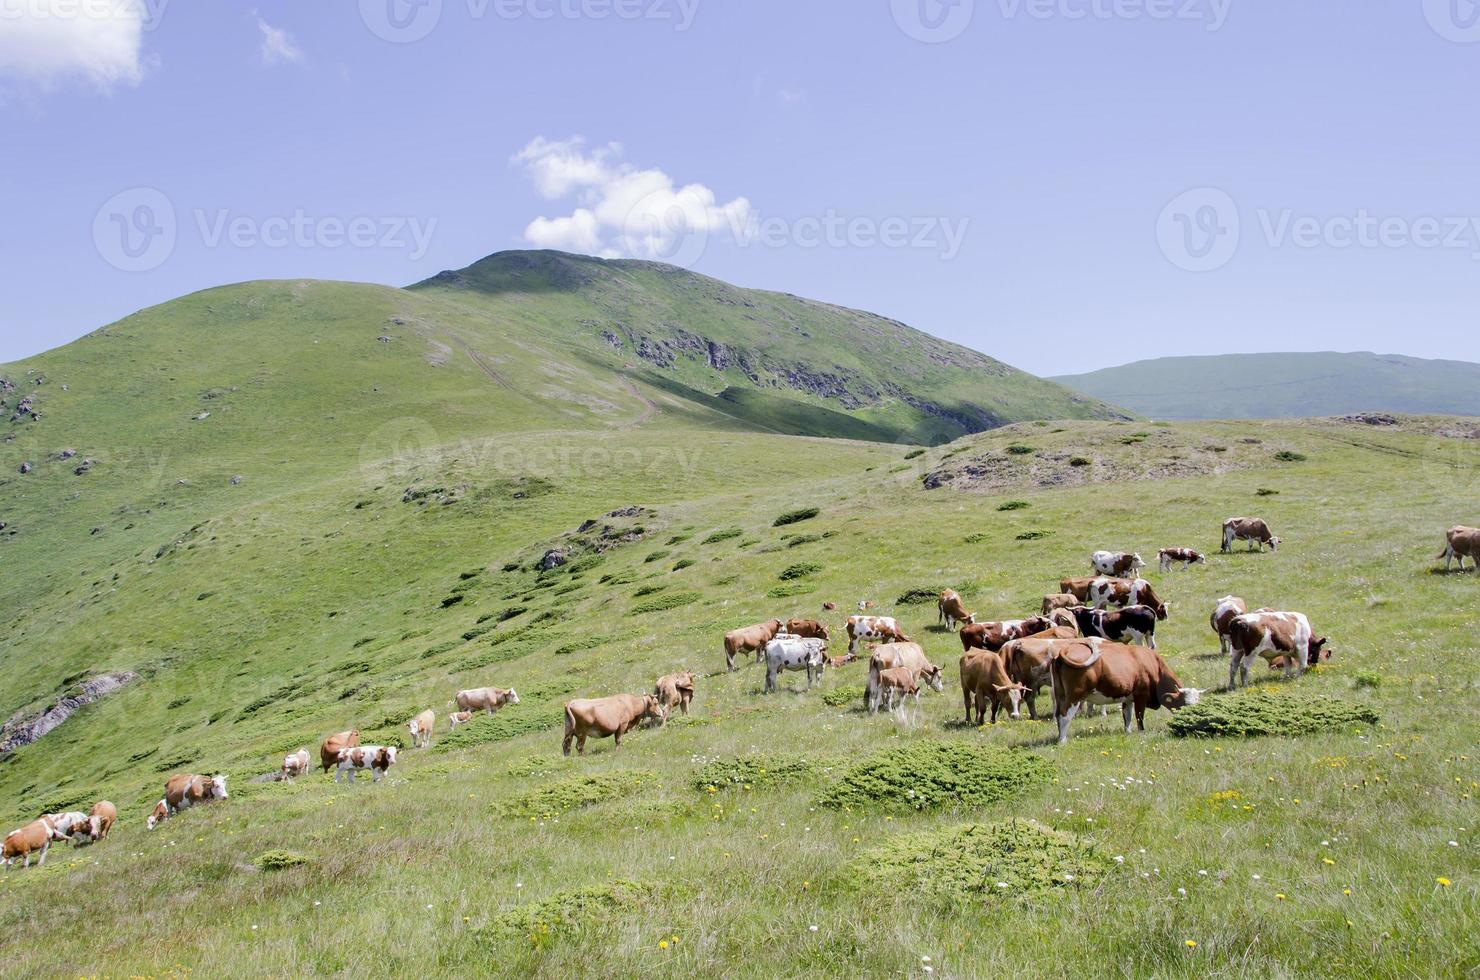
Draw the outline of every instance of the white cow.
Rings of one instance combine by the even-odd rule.
[[[285,756],[282,765],[282,771],[285,778],[290,780],[305,773],[310,763],[310,756],[307,748],[301,748],[295,752]]]
[[[416,715],[408,724],[408,729],[412,737],[414,747],[426,748],[430,746],[432,733],[435,723],[435,712],[430,708]]]
[[[790,634],[779,634],[767,644],[765,651],[767,670],[765,691],[769,693],[777,690],[777,675],[782,671],[807,671],[809,688],[820,681],[826,664],[826,641],[819,638],[805,638]]]

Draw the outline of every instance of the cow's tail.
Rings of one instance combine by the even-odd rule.
[[[1058,656],[1056,651],[1050,650],[1048,654],[1048,671],[1050,691],[1052,702],[1052,717],[1057,719],[1059,711],[1058,709],[1057,686],[1056,676],[1057,672]]]
[[[575,720],[572,710],[568,704],[564,709],[564,735],[568,736],[572,734],[575,728]]]
[[[877,662],[871,658],[868,670],[865,689],[865,711],[873,704],[879,684],[879,670]]]
[[[1447,542],[1444,548],[1435,558],[1435,559],[1450,557],[1453,553],[1452,545]]]

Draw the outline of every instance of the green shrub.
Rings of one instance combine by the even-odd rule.
[[[1357,725],[1374,725],[1380,718],[1371,707],[1326,696],[1258,691],[1202,699],[1198,704],[1173,712],[1168,727],[1169,734],[1179,737],[1253,737],[1269,735],[1302,736],[1345,731]]]
[[[1144,442],[1146,437],[1145,435],[1133,435],[1135,436],[1126,437],[1119,440],[1120,444],[1129,446],[1139,444]]]
[[[896,604],[902,605],[923,604],[937,602],[939,598],[939,590],[928,588],[917,588],[907,590],[895,599]]]
[[[631,610],[631,614],[644,614],[668,610],[688,605],[701,600],[700,593],[693,591],[681,591],[658,596],[643,602],[635,604]]]
[[[466,641],[473,641],[490,632],[495,628],[491,626],[481,626],[468,630],[461,634],[461,638]]]
[[[1022,532],[1015,536],[1015,540],[1024,541],[1040,540],[1048,537],[1054,532],[1047,530],[1043,530],[1035,529]]]
[[[1219,445],[1210,445],[1205,447],[1208,451],[1216,453],[1225,453],[1229,450],[1227,446]]]
[[[1259,488],[1255,491],[1257,496],[1264,497],[1279,495],[1280,491],[1268,488]]]
[[[987,824],[970,824],[893,836],[866,851],[849,864],[849,869],[863,887],[884,896],[908,896],[911,901],[919,898],[954,909],[963,899],[978,902],[1012,902],[1026,895],[1057,889],[1093,888],[1113,866],[1111,860],[1072,834],[1050,829],[1034,822],[1013,820]]]
[[[999,505],[996,509],[1000,512],[1006,512],[1026,509],[1031,506],[1029,502],[1021,500],[1010,500]]]
[[[645,786],[652,788],[656,782],[656,774],[646,770],[627,770],[615,772],[572,776],[494,804],[492,809],[505,816],[546,818],[636,793]]]
[[[815,761],[793,756],[758,757],[753,756],[711,760],[703,765],[692,779],[694,788],[702,791],[746,786],[752,789],[759,789],[804,779],[813,775],[821,769]]]
[[[1087,457],[1081,456],[1073,456],[1068,462],[1071,467],[1084,467],[1091,466],[1093,461]]]
[[[1358,689],[1365,688],[1377,688],[1381,686],[1382,680],[1382,675],[1375,671],[1363,669],[1357,671],[1354,675],[1354,681],[1355,685]]]
[[[654,894],[655,890],[651,885],[623,880],[559,892],[547,898],[501,912],[489,922],[472,930],[474,942],[485,947],[494,947],[515,939],[541,950],[559,939],[578,934],[586,927],[606,922],[623,912],[635,910]]]
[[[679,544],[688,540],[693,536],[690,534],[685,533],[673,535],[664,544],[671,546]]]
[[[773,527],[780,527],[785,526],[814,518],[820,514],[820,507],[807,507],[792,510],[782,514],[774,520]]]
[[[1018,444],[1011,444],[1006,447],[1005,451],[1011,455],[1029,455],[1037,452],[1036,448],[1030,445]]]
[[[737,527],[718,530],[712,533],[702,540],[701,544],[705,545],[717,543],[741,536],[743,533],[743,529]]]
[[[799,562],[786,567],[777,577],[782,581],[790,581],[811,576],[822,570],[823,566],[819,563],[813,562]]]
[[[643,559],[644,563],[652,563],[662,559],[671,554],[671,551],[667,549],[660,549],[650,553]]]
[[[892,810],[925,810],[941,808],[970,808],[986,806],[1015,796],[1034,784],[1047,781],[1054,773],[1054,765],[1039,757],[1019,750],[983,749],[965,743],[929,741],[884,751],[849,769],[838,784],[818,798],[819,805],[834,809],[871,806]]]
[[[563,706],[525,707],[521,705],[505,707],[492,716],[480,712],[467,723],[444,735],[434,742],[434,750],[440,752],[450,751],[488,742],[502,741],[545,730],[553,736],[563,729],[564,717]]]
[[[261,871],[275,871],[309,863],[309,858],[296,852],[280,849],[267,851],[257,856],[252,863]]]
[[[989,540],[989,535],[982,532],[978,532],[969,535],[963,539],[966,544],[978,544],[983,543]]]
[[[905,454],[904,459],[909,460],[917,458],[925,454],[926,450],[922,449],[917,449]]]
[[[669,583],[655,583],[639,587],[634,593],[634,598],[640,598],[660,592],[668,588]]]
[[[867,688],[862,684],[855,684],[837,688],[826,693],[822,697],[823,703],[831,707],[845,707],[851,704],[862,704]]]
[[[1289,450],[1282,450],[1275,453],[1273,458],[1278,461],[1285,462],[1299,462],[1307,460],[1307,456],[1301,453]]]
[[[816,542],[822,539],[821,535],[813,534],[803,534],[794,536],[786,540],[786,547],[791,548]]]
[[[440,607],[445,609],[463,602],[465,597],[461,594],[454,594],[446,597],[440,602]]]
[[[695,564],[694,560],[685,558],[678,561],[672,567],[672,571],[679,571]]]
[[[427,649],[420,655],[420,659],[430,659],[444,653],[451,651],[461,645],[461,641],[453,640],[437,644]]]
[[[768,597],[774,599],[782,599],[805,594],[815,591],[816,585],[803,582],[794,582],[774,587],[767,592]]]

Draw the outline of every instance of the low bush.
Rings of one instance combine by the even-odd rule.
[[[1027,541],[1040,540],[1049,537],[1052,533],[1051,531],[1034,529],[1022,532],[1015,536],[1015,540],[1022,541]]]
[[[254,859],[253,863],[260,871],[276,871],[309,863],[309,858],[296,852],[280,849],[265,851]]]
[[[1268,488],[1259,488],[1255,491],[1257,496],[1264,497],[1279,495],[1280,491]]]
[[[692,783],[695,789],[705,791],[741,787],[759,789],[800,780],[814,775],[821,768],[815,761],[793,756],[756,757],[752,756],[712,760],[704,764],[695,775]]]
[[[942,808],[971,808],[985,806],[1014,797],[1033,785],[1047,781],[1055,771],[1051,762],[1019,750],[983,749],[965,743],[929,741],[917,743],[879,753],[848,770],[837,785],[819,797],[819,805],[834,809],[871,806],[892,810],[928,810]]]
[[[634,598],[640,598],[666,590],[670,586],[666,583],[655,583],[639,587],[634,593]]]
[[[1354,675],[1354,681],[1355,687],[1359,689],[1366,688],[1379,688],[1382,682],[1382,675],[1375,671],[1364,669],[1356,671]]]
[[[1087,457],[1081,456],[1074,456],[1069,459],[1069,466],[1077,468],[1091,466],[1093,461]]]
[[[1273,458],[1278,461],[1285,462],[1299,462],[1307,460],[1307,456],[1301,453],[1289,450],[1282,450],[1275,453]]]
[[[823,703],[831,707],[844,707],[854,704],[862,705],[866,690],[865,684],[855,684],[837,688],[826,693],[822,697]]]
[[[728,528],[715,531],[702,540],[701,544],[705,545],[717,543],[741,536],[744,531],[740,528]]]
[[[823,567],[820,563],[812,562],[799,562],[791,565],[782,570],[778,577],[782,581],[790,581],[811,576],[821,571]]]
[[[1374,725],[1380,720],[1376,711],[1365,705],[1326,696],[1269,692],[1260,690],[1202,699],[1198,704],[1173,712],[1168,727],[1169,734],[1179,737],[1218,737],[1301,736],[1344,731],[1358,725]]]
[[[774,599],[782,599],[805,594],[815,591],[816,585],[803,582],[793,582],[774,587],[767,592],[768,597]]]
[[[617,772],[572,776],[512,798],[491,805],[495,811],[505,816],[546,818],[636,793],[646,785],[651,788],[656,782],[655,774],[646,770],[626,770]]]
[[[1026,509],[1031,506],[1029,502],[1021,500],[1009,500],[999,505],[996,509],[1000,512],[1008,512]]]
[[[654,597],[645,601],[634,604],[631,610],[631,614],[644,614],[674,609],[694,603],[700,600],[701,596],[697,591],[680,591]]]
[[[916,587],[908,590],[896,598],[895,603],[902,605],[923,604],[935,602],[939,600],[939,590],[928,588],[920,588]]]
[[[678,561],[672,566],[672,571],[680,571],[695,564],[694,560],[685,558]]]
[[[922,449],[917,449],[905,454],[904,459],[909,460],[917,458],[925,454],[926,450]]]
[[[503,911],[486,924],[472,930],[474,942],[487,948],[514,940],[531,944],[536,948],[546,948],[556,940],[577,934],[584,928],[608,921],[625,911],[634,911],[654,894],[655,890],[651,885],[624,880],[558,892],[545,899]]]
[[[671,551],[667,549],[659,549],[649,554],[643,559],[644,563],[652,563],[660,560],[671,554]]]
[[[969,544],[979,544],[988,541],[990,536],[982,532],[977,532],[964,537],[964,543]]]
[[[1009,455],[1030,455],[1037,452],[1036,448],[1032,446],[1023,444],[1013,444],[1007,446],[1005,450]]]
[[[820,507],[806,507],[785,512],[776,518],[773,523],[773,527],[780,527],[785,526],[814,518],[820,514]]]
[[[821,535],[813,534],[804,534],[802,535],[797,535],[786,540],[786,547],[792,548],[816,542],[822,539]]]

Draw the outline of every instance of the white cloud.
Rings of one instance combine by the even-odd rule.
[[[611,143],[588,150],[580,136],[556,141],[537,136],[510,161],[522,167],[543,197],[553,200],[574,196],[577,205],[570,215],[552,218],[541,216],[525,227],[524,238],[537,247],[566,249],[609,257],[623,256],[670,259],[687,247],[717,233],[742,234],[751,214],[751,203],[742,196],[722,204],[710,187],[697,183],[678,186],[668,174],[658,169],[638,169],[623,161],[621,144]]]
[[[262,36],[260,55],[264,64],[270,66],[303,62],[304,54],[286,30],[272,26],[259,16],[256,21]]]
[[[141,0],[0,0],[0,75],[50,87],[64,81],[83,80],[106,92],[118,85],[137,85],[144,75],[145,63],[141,52],[146,15]]]

